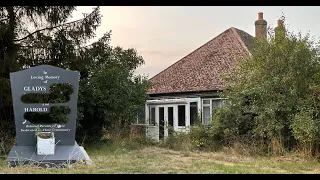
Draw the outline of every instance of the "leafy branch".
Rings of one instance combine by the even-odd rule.
[[[62,24],[56,26],[48,27],[41,29],[35,31],[22,38],[18,39],[14,39],[15,42],[20,41],[21,41],[30,37],[35,34],[45,30],[51,30],[55,29],[59,27],[63,27],[68,26],[72,24],[73,24],[83,21],[88,18],[92,16],[93,14],[97,12],[98,9],[96,9],[89,14],[89,15],[84,17],[84,18],[70,22]]]

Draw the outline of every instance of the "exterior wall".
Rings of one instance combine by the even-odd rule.
[[[217,93],[210,93],[212,94],[207,93],[207,94],[202,96],[202,97],[194,95],[187,97],[183,97],[183,94],[179,97],[173,96],[167,96],[166,98],[162,97],[157,97],[157,99],[151,99],[147,100],[145,107],[145,119],[146,135],[152,139],[159,141],[159,135],[160,131],[159,127],[159,107],[164,108],[164,117],[165,121],[164,134],[165,139],[168,134],[168,128],[167,130],[168,118],[168,107],[173,107],[174,116],[173,125],[173,130],[177,132],[184,132],[188,133],[190,129],[190,103],[197,102],[197,110],[198,116],[203,117],[203,100],[210,100],[210,102],[221,99],[222,98],[217,98]],[[185,126],[178,126],[178,105],[185,105]],[[150,120],[150,115],[149,108],[154,106],[155,110],[156,125],[149,125],[150,123],[149,118]],[[202,117],[201,119],[202,123],[204,122]]]

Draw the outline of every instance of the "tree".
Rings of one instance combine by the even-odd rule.
[[[13,117],[11,97],[10,86],[9,73],[41,64],[48,64],[65,68],[82,71],[85,70],[84,64],[86,63],[75,57],[77,52],[76,49],[80,50],[87,41],[94,37],[96,28],[100,25],[101,16],[98,7],[93,10],[91,14],[85,14],[83,19],[71,22],[67,22],[75,8],[74,6],[7,6],[5,7],[0,7],[0,58],[1,62],[0,73],[0,84],[1,88],[0,95],[1,99],[0,110],[0,119],[3,121],[13,121]]]
[[[82,19],[69,22],[68,21],[76,7],[72,6],[6,6],[0,8],[0,88],[0,124],[1,132],[8,134],[5,129],[11,129],[12,137],[14,134],[14,125],[10,86],[9,73],[16,71],[43,64],[47,64],[67,69],[79,71],[81,75],[80,82],[78,121],[78,125],[83,132],[87,128],[80,123],[89,122],[93,124],[98,123],[102,119],[97,120],[93,117],[89,117],[86,109],[87,105],[85,100],[92,90],[87,87],[91,80],[91,77],[95,77],[95,73],[103,70],[96,70],[97,67],[105,67],[104,71],[108,71],[114,65],[120,68],[120,64],[126,64],[128,67],[122,70],[130,72],[145,62],[140,58],[136,58],[137,54],[132,50],[122,50],[118,51],[124,55],[117,59],[117,49],[109,45],[111,32],[107,32],[96,42],[89,44],[90,40],[95,37],[95,31],[100,24],[101,16],[99,7],[95,7],[91,13],[85,14]],[[110,70],[115,73],[124,73],[121,71],[114,71]],[[127,73],[128,77],[132,77]]]
[[[285,147],[292,148],[298,143],[312,142],[313,143],[319,143],[318,137],[319,121],[319,103],[318,98],[320,83],[319,78],[320,68],[319,49],[315,40],[308,35],[304,36],[301,33],[295,34],[288,29],[284,23],[284,18],[282,19],[283,25],[275,29],[275,33],[269,30],[270,38],[264,41],[256,40],[251,56],[244,60],[239,62],[231,76],[226,78],[228,87],[223,95],[229,99],[226,108],[222,109],[214,118],[214,123],[219,126],[214,128],[214,132],[222,137],[226,140],[231,137],[243,140],[249,140],[250,143],[257,142],[267,143],[276,138]]]
[[[78,121],[83,126],[78,126],[79,130],[83,127],[87,130],[82,132],[78,139],[85,138],[90,142],[101,138],[103,131],[102,126],[109,130],[124,131],[128,124],[137,118],[137,114],[140,109],[143,108],[148,96],[146,92],[149,86],[149,84],[146,77],[134,74],[134,70],[142,64],[144,63],[143,58],[133,49],[129,49],[125,50],[119,47],[109,49],[109,51],[100,51],[102,45],[104,47],[104,41],[99,41],[93,44],[93,47],[90,51],[90,55],[88,58],[98,59],[99,58],[106,60],[100,67],[94,69],[90,75],[90,77],[83,81],[81,92],[81,100],[79,103],[82,109],[80,111],[83,118]],[[85,135],[90,133],[90,137]]]

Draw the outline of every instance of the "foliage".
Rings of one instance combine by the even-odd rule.
[[[25,69],[34,66],[45,64],[51,65],[70,70],[75,70],[80,72],[80,86],[79,91],[77,119],[77,138],[80,139],[87,134],[101,138],[101,132],[105,125],[115,124],[119,121],[129,121],[140,102],[140,97],[145,97],[145,91],[143,91],[145,78],[133,75],[134,70],[144,63],[143,58],[138,55],[134,49],[123,49],[119,47],[110,47],[110,40],[111,32],[107,32],[99,39],[91,44],[91,40],[96,36],[95,32],[101,23],[100,7],[95,7],[90,14],[84,13],[83,18],[73,21],[69,20],[76,7],[70,6],[2,6],[0,9],[0,59],[2,62],[0,68],[0,121],[9,122],[14,123],[11,93],[10,86],[9,73]],[[60,98],[53,92],[48,96],[37,98],[47,100],[57,99],[53,101],[57,102],[65,101],[72,92],[67,89]],[[124,117],[124,113],[130,111],[130,115]],[[94,89],[94,87],[107,88],[113,89]],[[118,98],[122,99],[117,102],[114,100]],[[128,103],[124,102],[128,99]]]
[[[291,149],[298,143],[314,142],[317,138],[319,123],[319,103],[318,99],[319,89],[319,50],[316,41],[308,35],[304,36],[300,33],[296,34],[290,31],[286,26],[282,18],[283,24],[275,29],[275,33],[269,29],[270,38],[266,40],[255,40],[255,44],[251,52],[251,56],[244,60],[239,62],[235,68],[233,74],[226,78],[228,86],[226,91],[222,95],[228,98],[227,106],[214,116],[214,121],[215,125],[213,131],[216,135],[221,137],[225,143],[230,142],[231,138],[244,139],[251,144],[257,142],[268,145],[272,139],[276,139],[285,147]]]
[[[127,140],[123,140],[118,142],[107,142],[99,146],[85,148],[93,163],[89,165],[81,163],[71,164],[67,163],[65,168],[42,168],[38,165],[33,163],[24,166],[12,168],[8,167],[6,158],[0,159],[0,173],[3,174],[87,174],[151,174],[240,174],[320,174],[320,165],[318,160],[313,158],[308,159],[294,154],[287,154],[284,156],[271,157],[251,156],[250,154],[246,156],[235,153],[232,148],[219,152],[191,152],[183,150],[179,151],[174,151],[169,149],[150,146],[142,146],[138,143]]]
[[[81,111],[87,119],[80,120],[79,122],[84,125],[89,130],[88,133],[92,133],[101,134],[96,137],[101,137],[102,133],[101,127],[105,127],[121,131],[125,130],[122,128],[128,128],[132,121],[136,119],[136,116],[140,109],[144,107],[145,102],[149,96],[145,93],[149,85],[146,78],[139,75],[135,75],[133,70],[140,65],[143,61],[142,57],[137,55],[136,51],[132,49],[125,50],[119,47],[115,47],[111,52],[112,56],[108,53],[99,55],[102,57],[107,59],[106,63],[93,70],[90,78],[86,83],[82,85],[81,95],[82,100],[78,104],[84,108]]]
[[[210,138],[209,134],[208,133],[208,128],[203,125],[198,125],[196,126],[192,126],[190,129],[190,135],[191,141],[196,148],[200,150],[209,146]]]
[[[14,143],[14,139],[13,139],[15,132],[15,128],[13,123],[4,121],[0,121],[0,130],[1,128],[0,135],[0,154],[4,154],[8,152],[10,150]]]
[[[168,137],[160,144],[160,147],[166,147],[170,149],[177,150],[190,151],[194,149],[194,145],[191,141],[190,135],[184,132],[172,131]]]
[[[54,138],[54,130],[52,127],[50,132],[43,132],[40,127],[40,125],[38,125],[36,129],[35,135],[42,138],[46,139],[50,138]]]
[[[169,126],[168,129],[169,135],[164,141],[163,146],[171,149],[178,150],[185,150],[189,151],[196,150],[216,150],[220,148],[221,147],[217,138],[210,130],[212,128],[209,126],[202,125],[201,120],[200,122],[198,117],[197,123],[196,123],[189,127],[189,131],[188,133],[184,132],[175,131],[174,132],[173,127]]]
[[[290,126],[291,130],[292,128],[293,137],[303,144],[310,143],[315,140],[316,140],[319,126],[313,121],[315,121],[310,114],[310,113],[303,111],[301,111],[295,115]]]

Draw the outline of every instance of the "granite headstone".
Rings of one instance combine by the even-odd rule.
[[[86,161],[91,160],[83,148],[76,143],[75,139],[77,112],[77,105],[79,81],[80,76],[79,72],[66,70],[58,67],[47,65],[41,65],[21,71],[10,73],[10,78],[12,94],[16,132],[16,142],[9,154],[8,158],[9,166],[13,167],[19,164],[26,164],[32,162],[47,164],[73,163],[79,160]],[[23,103],[21,99],[22,96],[28,93],[49,93],[51,84],[62,84],[64,83],[71,84],[74,92],[70,95],[70,100],[65,103],[35,103],[31,104]],[[33,124],[24,118],[24,114],[27,112],[46,112],[50,113],[50,107],[65,106],[70,107],[70,113],[67,115],[68,119],[67,123],[63,124]],[[42,131],[50,131],[53,127],[56,145],[54,155],[37,155],[36,150],[36,144],[37,142],[35,132],[38,125],[39,125]]]

